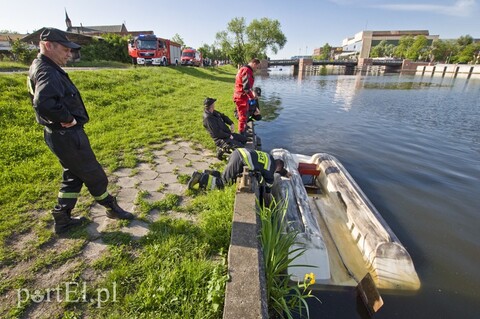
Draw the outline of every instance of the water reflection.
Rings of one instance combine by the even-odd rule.
[[[262,121],[269,122],[275,120],[279,115],[282,109],[283,110],[281,97],[277,94],[273,93],[263,98],[261,98],[259,103],[262,116]]]
[[[276,107],[275,117],[268,122],[260,121],[255,128],[262,139],[262,147],[266,150],[282,146],[293,152],[307,154],[326,152],[336,156],[344,165],[386,220],[412,256],[423,287],[416,296],[384,295],[385,305],[375,317],[380,318],[476,318],[480,312],[480,277],[477,270],[480,263],[479,207],[480,171],[480,79],[465,79],[448,77],[400,75],[390,76],[312,76],[299,79],[286,75],[272,76],[258,81],[264,93],[263,99]],[[357,318],[355,296],[349,291],[340,293],[322,292],[318,295],[323,303],[313,310],[312,318]]]
[[[358,75],[353,78],[349,77],[338,78],[336,89],[335,91],[334,102],[339,104],[341,109],[345,111],[349,111],[351,109],[355,94],[357,93],[357,91],[363,87],[363,76]]]

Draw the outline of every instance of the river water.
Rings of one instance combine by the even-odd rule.
[[[418,292],[406,294],[382,294],[385,304],[374,318],[480,318],[480,80],[418,75],[347,76],[337,75],[294,77],[284,70],[256,76],[256,84],[262,88],[261,107],[266,120],[256,123],[256,132],[262,139],[262,148],[267,151],[281,146],[294,153],[311,154],[322,152],[330,153],[339,159],[379,211],[411,255],[422,285]],[[366,317],[353,288],[340,291],[319,291],[315,293],[323,303],[311,302],[311,318],[361,318]]]

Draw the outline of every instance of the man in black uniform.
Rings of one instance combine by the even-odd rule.
[[[258,182],[265,185],[266,192],[269,193],[274,182],[274,174],[277,173],[283,176],[288,176],[288,172],[284,167],[284,162],[280,159],[274,159],[272,155],[262,151],[246,149],[247,148],[237,148],[231,155],[222,175],[222,180],[227,184],[233,184],[238,176],[242,174],[245,165],[251,171],[257,173]]]
[[[289,173],[284,167],[284,162],[280,159],[274,159],[272,155],[262,151],[252,150],[245,148],[237,148],[232,153],[222,174],[216,171],[206,171],[202,173],[195,171],[192,175],[187,188],[192,189],[197,183],[202,188],[206,189],[221,188],[226,184],[232,184],[236,182],[236,178],[243,173],[244,166],[248,167],[249,171],[255,172],[259,183],[265,185],[266,197],[269,199],[274,180],[275,173],[288,177]]]
[[[223,159],[223,154],[226,148],[232,149],[245,146],[247,138],[241,134],[233,133],[234,127],[233,123],[229,117],[215,110],[215,105],[216,99],[210,98],[207,97],[204,101],[204,106],[205,108],[203,116],[203,125],[209,133],[217,147],[217,158],[221,160]]]
[[[58,158],[63,168],[63,179],[58,196],[58,203],[52,211],[55,223],[55,232],[60,233],[64,232],[75,226],[82,224],[85,219],[71,217],[71,212],[75,205],[81,189],[84,183],[95,200],[107,209],[107,217],[118,219],[133,219],[134,215],[125,211],[117,204],[116,199],[107,192],[108,178],[95,156],[83,128],[88,121],[89,117],[79,92],[75,86],[61,66],[65,66],[71,55],[71,49],[80,49],[79,45],[69,41],[64,32],[53,28],[47,28],[40,34],[40,52],[30,67],[27,84],[38,124],[44,125],[44,139],[49,148]]]

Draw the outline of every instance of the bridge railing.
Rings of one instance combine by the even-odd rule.
[[[297,65],[299,64],[299,60],[297,59],[285,59],[281,60],[268,60],[268,66],[284,66]]]
[[[313,60],[312,63],[314,65],[327,65],[348,66],[357,66],[359,62],[351,60]],[[299,59],[283,59],[281,60],[268,60],[268,66],[299,66]],[[396,66],[401,66],[404,60],[398,59],[387,59],[385,60],[372,60],[372,65]]]
[[[331,60],[313,60],[312,63],[314,65],[332,65],[351,66],[355,66],[357,65],[357,61],[353,61]],[[285,59],[281,60],[269,60],[268,62],[268,66],[298,66],[299,64],[299,60],[297,59]]]

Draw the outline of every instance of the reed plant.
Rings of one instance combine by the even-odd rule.
[[[294,248],[297,241],[298,232],[293,230],[286,231],[288,224],[286,217],[288,202],[287,200],[277,201],[273,200],[269,206],[261,206],[259,212],[261,223],[260,239],[262,247],[265,266],[266,285],[269,315],[274,318],[287,318],[291,319],[295,316],[303,317],[305,315],[309,318],[309,307],[306,301],[309,298],[317,298],[311,292],[310,286],[315,283],[315,277],[313,273],[306,274],[303,282],[293,283],[291,276],[288,272],[289,267],[301,266],[295,264],[295,260],[306,253],[306,249],[302,247]]]

